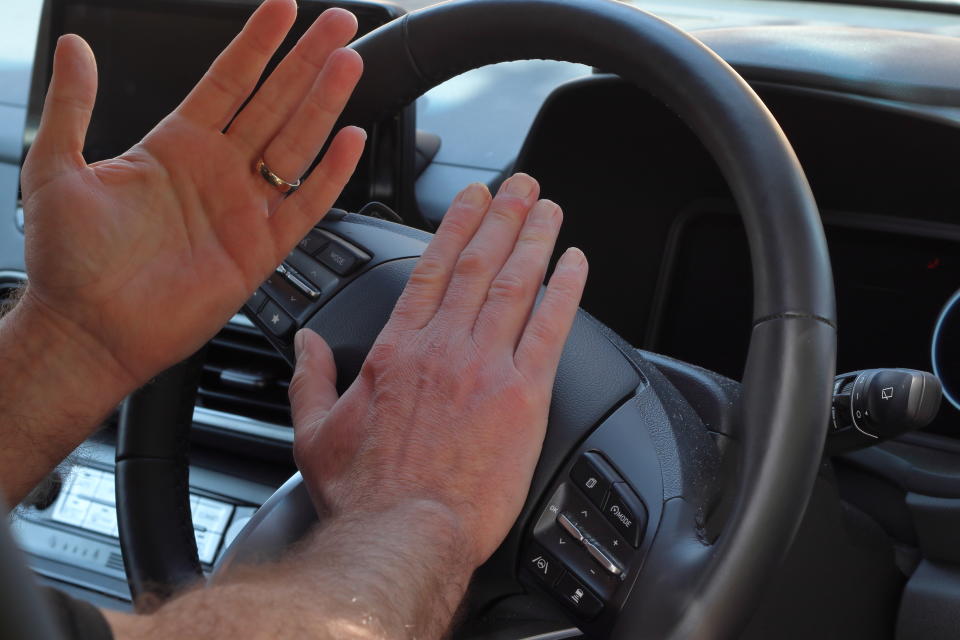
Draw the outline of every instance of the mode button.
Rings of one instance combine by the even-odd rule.
[[[369,261],[370,257],[361,251],[345,244],[332,242],[316,255],[317,260],[339,275],[347,275],[361,265]]]
[[[646,525],[647,515],[645,507],[630,488],[623,482],[613,483],[610,493],[603,510],[606,517],[634,548],[638,548]]]

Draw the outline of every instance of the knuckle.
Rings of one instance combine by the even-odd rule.
[[[438,231],[438,236],[443,235],[450,235],[456,237],[467,237],[473,232],[468,226],[463,214],[464,208],[455,205],[444,218]]]
[[[489,211],[488,215],[495,220],[504,223],[515,223],[526,212],[527,208],[526,203],[519,199],[512,197],[507,197],[500,196],[494,202]]]
[[[421,257],[409,280],[410,284],[421,286],[427,286],[440,284],[445,274],[445,270],[443,262],[435,256],[426,255]]]
[[[291,378],[288,389],[288,397],[292,405],[296,404],[305,392],[309,386],[309,375],[304,368],[298,367]]]
[[[367,361],[376,366],[380,366],[392,364],[397,355],[397,348],[392,342],[381,341],[374,344],[367,357]]]
[[[314,121],[325,122],[331,122],[337,119],[339,115],[339,110],[326,93],[322,93],[318,91],[312,91],[308,99],[308,104],[313,111],[312,118]]]
[[[529,256],[534,259],[539,256],[547,250],[549,241],[551,237],[540,230],[525,230],[517,240],[514,251],[524,256]]]
[[[243,88],[228,74],[222,74],[218,68],[213,67],[207,73],[205,77],[209,84],[225,95],[232,97],[236,97],[243,94]]]
[[[397,358],[397,349],[395,345],[389,342],[378,342],[373,345],[373,346],[368,354],[361,371],[368,379],[375,380],[380,379],[386,372],[390,370]]]
[[[245,43],[254,54],[261,58],[270,58],[274,53],[275,49],[259,35],[255,33],[248,33]]]
[[[537,400],[534,393],[526,385],[516,384],[510,384],[503,392],[504,399],[510,406],[525,412],[527,410],[537,405]]]
[[[62,93],[51,93],[47,100],[59,107],[83,112],[91,110],[90,104],[86,101],[75,95],[66,94]]]
[[[488,368],[480,374],[481,378],[481,385],[496,402],[506,408],[513,415],[518,417],[526,414],[529,409],[536,406],[537,396],[521,375],[514,375],[505,371],[503,367],[494,366]]]
[[[560,308],[565,308],[572,305],[577,305],[579,287],[576,281],[572,278],[560,278],[552,285],[553,293]]]
[[[303,68],[300,71],[301,74],[310,75],[316,75],[321,72],[325,64],[326,60],[318,56],[314,55],[314,48],[306,46],[302,43],[298,43],[297,48],[297,59]]]
[[[455,402],[466,402],[470,397],[487,389],[493,384],[499,384],[497,380],[489,381],[485,379],[483,364],[474,358],[463,358],[453,362],[446,361],[442,365],[448,390],[445,395]]]
[[[513,273],[502,273],[495,278],[490,287],[490,296],[499,299],[509,301],[517,301],[525,299],[530,292],[531,287],[526,280]]]
[[[463,251],[457,261],[454,270],[457,275],[468,277],[478,276],[486,272],[487,266],[487,257],[481,252],[475,249],[468,248]]]
[[[556,325],[551,322],[540,321],[532,323],[528,326],[527,332],[529,337],[536,343],[542,345],[555,345],[560,339],[560,333]]]
[[[312,452],[308,446],[304,442],[302,438],[295,438],[292,447],[292,453],[297,467],[301,469],[307,467],[312,459]]]
[[[449,332],[432,330],[425,333],[417,342],[413,352],[417,367],[424,371],[430,371],[436,369],[451,370],[456,364],[450,360],[451,348],[451,336]]]

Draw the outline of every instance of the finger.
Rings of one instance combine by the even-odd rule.
[[[177,109],[177,113],[204,126],[222,130],[253,91],[267,64],[293,24],[296,17],[296,5],[294,0],[265,0],[252,15],[241,31],[217,58],[202,78]]]
[[[517,347],[521,333],[529,318],[540,286],[544,279],[562,221],[562,212],[556,204],[547,200],[541,200],[532,209],[521,231],[513,252],[492,283],[474,328],[474,336],[480,345],[509,345],[511,352]]]
[[[269,222],[274,242],[275,257],[277,262],[281,261],[289,252],[326,213],[336,201],[356,167],[363,150],[367,135],[363,129],[351,126],[343,129],[335,136],[323,159],[313,171],[302,187],[292,195],[286,198],[271,217]]]
[[[288,122],[313,85],[331,53],[344,46],[356,35],[357,21],[353,14],[343,9],[334,8],[326,11],[314,22],[271,74],[231,124],[227,134],[237,138],[258,155],[276,135],[284,123]]]
[[[534,311],[524,331],[514,357],[515,365],[529,380],[544,384],[552,384],[564,345],[571,329],[586,281],[588,267],[586,259],[580,250],[573,248],[566,251],[558,262],[540,303]]]
[[[85,167],[82,155],[83,147],[97,92],[97,75],[96,62],[92,51],[85,41],[77,35],[63,35],[58,41],[54,57],[52,78],[45,100],[40,125],[30,151],[30,157],[24,178],[26,188],[44,182],[60,172]]]
[[[486,186],[480,183],[474,183],[465,188],[457,197],[445,215],[434,237],[420,258],[391,316],[390,325],[402,329],[421,329],[434,316],[447,289],[456,260],[476,232],[490,203],[491,196]]]
[[[459,322],[468,322],[471,328],[485,299],[492,280],[502,267],[511,252],[528,213],[539,192],[539,186],[535,180],[526,174],[516,174],[507,180],[494,198],[478,230],[458,257],[450,283],[437,314],[437,318],[450,317]]]
[[[362,73],[363,64],[359,54],[351,49],[340,49],[328,58],[327,63],[308,94],[290,120],[270,143],[263,153],[263,160],[273,173],[290,182],[296,182],[316,158],[348,100]],[[261,181],[265,189],[275,190],[265,181]]]
[[[294,340],[296,360],[296,365],[289,389],[289,396],[295,432],[301,433],[320,424],[332,408],[339,398],[336,388],[336,367],[332,351],[323,338],[309,329],[302,329],[296,335]]]

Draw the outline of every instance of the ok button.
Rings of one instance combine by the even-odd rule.
[[[630,544],[635,548],[639,547],[641,538],[646,525],[647,516],[645,507],[628,486],[622,482],[613,483],[610,493],[603,510],[606,517],[617,529]]]

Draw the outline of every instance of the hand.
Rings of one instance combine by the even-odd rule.
[[[58,41],[52,80],[38,133],[25,162],[22,177],[26,230],[26,259],[29,283],[20,315],[30,315],[102,353],[131,389],[198,349],[237,311],[246,298],[331,206],[355,168],[366,138],[362,130],[350,127],[338,132],[321,163],[301,189],[286,199],[253,170],[261,156],[273,172],[292,182],[306,171],[330,133],[363,69],[358,53],[342,48],[356,34],[355,16],[343,10],[330,9],[315,22],[238,115],[237,111],[253,90],[269,60],[292,25],[296,14],[295,0],[265,0],[180,106],[129,151],[113,159],[86,165],[81,153],[96,94],[96,68],[93,54],[82,39],[68,34]]]
[[[494,200],[483,185],[472,185],[459,195],[419,262],[390,319],[369,354],[358,378],[339,400],[335,388],[335,367],[330,349],[317,334],[303,330],[296,336],[297,366],[290,389],[295,431],[294,454],[317,506],[338,513],[378,512],[419,501],[441,506],[459,530],[449,538],[468,540],[460,558],[473,570],[499,546],[521,510],[544,437],[553,382],[560,357],[584,287],[588,265],[581,251],[571,248],[560,259],[540,304],[531,312],[561,225],[562,211],[552,202],[537,199],[539,187],[531,177],[519,174],[507,180]]]

